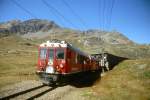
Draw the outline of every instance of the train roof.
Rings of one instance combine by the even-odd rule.
[[[79,49],[73,46],[71,46],[73,45],[65,41],[58,40],[54,39],[56,40],[50,40],[45,42],[41,44],[40,43],[40,47],[55,47],[53,48],[58,47],[58,48],[61,47],[67,48],[67,47],[77,52],[81,55],[89,57],[89,55],[83,52]]]
[[[54,40],[50,40],[45,42],[41,44],[40,43],[40,47],[67,47],[67,42],[66,41]]]

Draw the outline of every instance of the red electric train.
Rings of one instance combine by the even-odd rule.
[[[60,81],[62,77],[66,77],[69,75],[74,75],[80,73],[94,71],[100,70],[101,66],[100,68],[98,61],[93,57],[85,53],[74,47],[70,44],[65,41],[54,40],[52,41],[48,41],[44,43],[40,44],[39,49],[38,48],[39,52],[38,61],[37,70],[36,72],[39,76],[43,82],[45,84],[49,84],[56,83]]]

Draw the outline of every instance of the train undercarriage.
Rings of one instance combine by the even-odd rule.
[[[82,81],[89,81],[91,79],[99,78],[102,71],[101,69],[99,70],[89,71],[76,73],[70,74],[54,74],[42,73],[38,73],[38,75],[40,78],[41,82],[45,85],[53,86],[57,85],[61,86],[60,85],[68,84],[77,81],[75,82]]]

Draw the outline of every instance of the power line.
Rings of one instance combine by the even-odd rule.
[[[42,1],[44,5],[47,5],[45,6],[49,9],[47,10],[57,18],[55,19],[58,19],[62,26],[63,25],[64,27],[64,23],[60,20],[60,16],[58,16],[54,10],[50,8],[48,4],[43,2],[44,1]]]
[[[104,1],[106,0],[101,0],[101,19],[102,31],[104,30],[104,10],[105,6],[103,5],[105,5]]]
[[[70,12],[72,12],[73,15],[76,16],[77,20],[78,18],[80,22],[86,29],[87,26],[85,22],[75,11],[65,0],[62,0],[62,1],[65,5],[66,6],[69,8]]]
[[[105,9],[106,3],[105,5],[105,0],[103,0],[103,16],[102,14],[103,18],[103,32],[105,29]]]
[[[77,28],[74,24],[63,15],[54,7],[46,2],[47,1],[43,0],[41,1],[48,7],[52,9],[60,16],[67,22],[75,28]]]
[[[101,6],[102,8],[102,4],[101,0],[97,0],[99,1],[98,5],[99,3],[99,12],[100,16],[99,14],[100,26],[100,30],[101,30],[103,25],[102,24],[102,10]]]
[[[110,11],[110,15],[109,26],[109,30],[111,28],[112,16],[114,6],[115,2],[115,0],[112,0],[112,3]]]
[[[27,13],[31,16],[35,18],[38,18],[28,10],[21,5],[17,2],[14,0],[9,0],[21,9]]]
[[[110,3],[108,1],[105,3],[106,5],[105,5],[105,30],[108,30],[109,28],[108,28],[109,27],[109,17],[111,16],[109,14],[111,13],[109,12],[111,7],[110,5],[112,5],[110,0]],[[109,4],[110,4],[110,5]]]
[[[101,15],[102,13],[101,18],[102,30],[105,31],[103,30],[108,29],[109,30],[111,25],[112,19],[113,8],[114,6],[115,0],[111,0],[111,2],[109,2],[110,4],[109,6],[107,1],[106,3],[106,0],[101,0],[100,4],[102,8],[99,8],[103,11],[101,11]]]
[[[101,15],[102,11],[101,13],[102,8],[101,10],[101,3],[102,5],[101,0],[98,0],[98,5],[99,11],[98,9],[99,13],[98,11],[99,18],[98,16],[99,22],[98,20],[99,24],[99,28],[101,31],[102,23],[102,19]],[[98,32],[97,31],[96,36],[98,37],[98,41],[100,38],[100,33]]]

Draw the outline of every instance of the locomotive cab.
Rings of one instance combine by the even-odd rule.
[[[41,47],[43,48],[39,48],[39,52],[38,67],[38,72],[43,72],[51,74],[57,74],[57,72],[62,73],[66,71],[62,69],[65,67],[65,48],[47,48],[43,47],[45,48]]]
[[[62,74],[66,73],[66,66],[65,68],[66,64],[65,65],[66,61],[65,62],[66,55],[66,44],[62,43],[53,43],[48,41],[47,43],[44,43],[39,46],[38,64],[36,73],[42,78],[40,79],[46,79],[45,81],[49,80],[48,81],[49,83],[50,79],[52,81],[57,81],[61,73]]]

